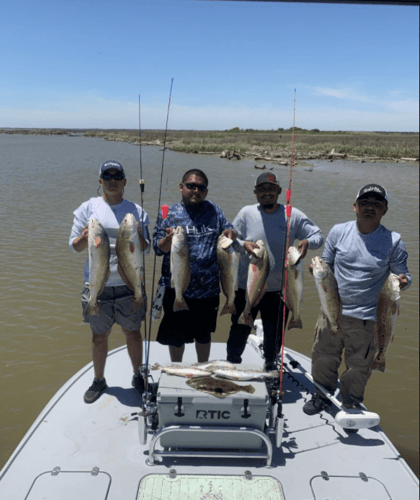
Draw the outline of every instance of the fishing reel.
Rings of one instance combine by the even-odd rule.
[[[147,441],[148,430],[155,432],[157,430],[159,421],[157,405],[156,401],[158,384],[149,381],[150,373],[144,365],[141,370],[142,374],[147,381],[147,385],[142,397],[142,407],[138,414],[138,431],[140,444],[145,445]]]

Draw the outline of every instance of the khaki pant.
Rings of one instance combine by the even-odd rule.
[[[334,393],[337,387],[338,375],[338,370],[341,363],[343,350],[346,369],[340,378],[340,390],[343,404],[361,403],[363,401],[365,388],[372,371],[369,367],[373,360],[376,350],[374,339],[374,321],[366,321],[346,316],[342,316],[338,322],[342,334],[334,335],[331,331],[330,322],[322,310],[321,311],[315,329],[315,340],[312,350],[312,375],[315,381],[324,386],[329,392]]]

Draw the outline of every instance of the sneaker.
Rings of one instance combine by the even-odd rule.
[[[84,399],[85,403],[89,404],[92,403],[98,399],[102,393],[106,390],[108,386],[107,386],[105,378],[101,380],[97,379],[99,378],[94,378],[94,379],[93,383],[85,393],[84,395]]]
[[[275,361],[266,361],[263,366],[263,371],[269,372],[270,371],[277,370],[277,366]]]
[[[303,407],[303,412],[307,414],[308,415],[314,415],[320,412],[325,409],[327,409],[331,406],[331,402],[325,398],[321,397],[321,396],[317,394],[315,395],[314,395],[310,401],[306,402],[304,406]]]
[[[132,386],[137,389],[140,393],[141,394],[143,394],[145,387],[143,376],[140,374],[136,375],[133,375],[132,382]]]

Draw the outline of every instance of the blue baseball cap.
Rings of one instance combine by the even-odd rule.
[[[125,173],[123,167],[119,162],[115,161],[107,161],[103,163],[102,163],[99,169],[99,176],[101,177],[102,175],[106,170],[113,169],[121,171],[125,178]]]

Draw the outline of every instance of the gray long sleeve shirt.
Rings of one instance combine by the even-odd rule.
[[[380,291],[385,281],[391,272],[398,275],[403,273],[407,275],[408,283],[404,289],[408,289],[412,280],[407,267],[408,254],[400,235],[396,232],[392,232],[380,224],[374,232],[369,234],[363,234],[358,231],[356,220],[335,225],[328,235],[322,257],[324,261],[330,265],[336,277],[344,315],[365,320],[376,320],[376,308]]]
[[[257,242],[259,240],[263,240],[268,251],[270,262],[270,271],[267,282],[268,286],[267,291],[277,291],[282,290],[287,223],[284,205],[280,205],[276,213],[267,213],[262,211],[259,204],[244,206],[233,221],[233,225],[238,234],[236,248],[240,247],[243,253],[239,267],[239,277],[238,284],[239,288],[246,289],[249,259],[249,255],[242,249],[245,241]],[[292,210],[290,223],[289,246],[297,239],[301,241],[305,239],[309,242],[309,249],[316,249],[322,246],[324,239],[319,228],[301,211],[293,207]]]

